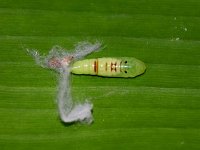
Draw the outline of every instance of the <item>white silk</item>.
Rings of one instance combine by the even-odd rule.
[[[101,46],[101,43],[99,42],[92,44],[88,42],[81,42],[76,45],[74,52],[70,53],[66,51],[64,51],[61,47],[57,46],[52,49],[47,56],[40,56],[40,55],[37,51],[33,50],[27,50],[34,58],[37,64],[44,68],[48,68],[53,69],[59,72],[60,74],[57,99],[58,106],[58,110],[60,115],[61,120],[66,123],[77,122],[77,121],[90,124],[93,120],[92,113],[93,105],[87,101],[84,103],[75,104],[72,97],[71,92],[70,76],[71,76],[70,70],[71,70],[70,66],[71,62],[63,63],[61,63],[61,67],[53,67],[48,64],[49,60],[53,58],[57,58],[62,62],[63,58],[67,56],[73,56],[73,60],[71,61],[75,61],[78,60],[91,53],[98,50]]]

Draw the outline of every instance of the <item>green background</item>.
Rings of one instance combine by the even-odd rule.
[[[174,150],[181,149],[200,150],[200,24],[200,0],[74,0],[70,1],[60,0],[0,0],[0,127],[0,149],[66,149],[90,149],[94,150],[107,149],[159,150],[163,149]],[[104,50],[91,55],[86,58],[109,57],[119,57],[126,56],[135,57],[147,63],[147,70],[145,74],[139,77],[131,79],[119,78],[105,78],[94,76],[86,76],[76,75],[72,76],[74,100],[79,101],[90,100],[94,105],[94,122],[91,126],[77,124],[65,125],[60,122],[58,117],[55,100],[56,96],[57,77],[56,73],[43,69],[36,65],[32,58],[26,54],[24,48],[34,48],[45,54],[52,46],[57,45],[70,49],[78,42],[85,40],[91,41],[100,40],[107,46]]]

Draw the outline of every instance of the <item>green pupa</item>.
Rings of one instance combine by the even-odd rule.
[[[111,58],[107,57],[109,58],[104,57],[106,58],[87,59],[77,61],[73,63],[71,68],[71,72],[75,74],[85,74],[101,76],[108,77],[135,77],[145,72],[146,68],[145,64],[141,61],[133,57],[127,57]]]

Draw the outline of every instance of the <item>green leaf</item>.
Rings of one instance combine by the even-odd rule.
[[[200,150],[200,22],[200,0],[95,0],[75,0],[71,1],[57,0],[28,0],[0,0],[0,108],[0,149],[53,149],[90,149],[94,150],[99,149],[170,150],[176,149],[195,150]],[[93,76],[72,75],[72,84],[73,96],[76,101],[90,100],[94,105],[94,122],[91,126],[77,124],[65,125],[61,123],[58,116],[56,102],[57,74],[39,67],[26,52],[26,48],[38,49],[42,53],[47,53],[52,46],[57,45],[70,49],[78,42],[85,40],[92,41],[101,40],[107,46],[104,50],[91,55],[86,58],[109,57],[135,57],[147,63],[147,69],[145,74],[136,78],[105,78]]]

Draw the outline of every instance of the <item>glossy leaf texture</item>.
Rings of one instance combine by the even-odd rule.
[[[38,149],[53,149],[80,149],[84,150],[89,149],[97,150],[101,149],[168,150],[176,149],[187,150],[200,150],[200,45],[200,0],[88,0],[75,0],[71,1],[57,0],[28,0],[0,0],[0,101],[0,149]],[[107,46],[104,50],[91,54],[86,58],[117,57],[134,57],[146,63],[147,69],[144,75],[132,79],[118,78],[105,78],[96,76],[78,75],[72,75],[72,88],[74,101],[91,101],[94,105],[93,113],[95,121],[91,126],[76,124],[64,125],[59,121],[56,102],[57,78],[58,74],[54,72],[40,68],[26,52],[25,48],[34,48],[45,54],[55,45],[59,45],[68,49],[72,49],[75,43],[86,40],[91,41],[101,40]]]

